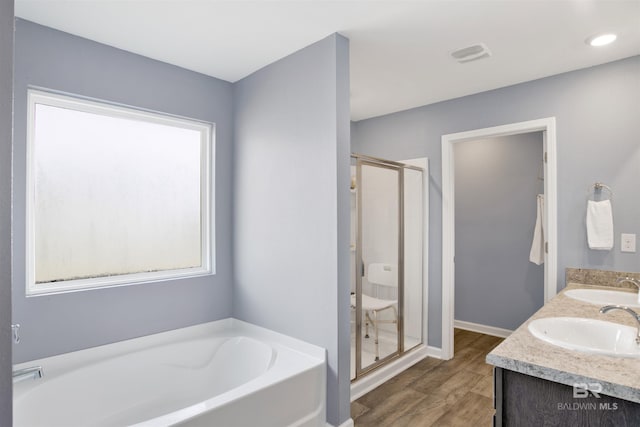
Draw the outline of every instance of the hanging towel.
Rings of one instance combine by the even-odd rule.
[[[589,199],[587,207],[587,212],[586,221],[588,245],[591,250],[612,250],[614,243],[612,208],[610,200],[594,201]]]
[[[529,261],[537,265],[540,265],[544,263],[544,252],[545,237],[544,214],[544,194],[537,194],[537,214],[534,231],[533,240],[530,252],[530,256]]]

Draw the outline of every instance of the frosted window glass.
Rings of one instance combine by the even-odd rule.
[[[33,222],[34,280],[36,284],[131,274],[206,267],[203,240],[204,221],[203,178],[208,176],[203,159],[203,135],[201,130],[133,118],[108,115],[56,106],[35,103],[32,140]]]

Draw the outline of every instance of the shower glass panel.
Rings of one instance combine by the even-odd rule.
[[[360,366],[363,371],[388,357],[399,354],[398,316],[399,282],[399,234],[401,208],[399,191],[401,172],[397,167],[383,166],[360,161],[358,166],[360,187],[358,195],[359,211],[359,251],[361,262],[359,281],[361,285],[361,295],[356,288],[356,294],[362,302],[361,309],[360,326]]]
[[[404,351],[410,350],[422,342],[423,309],[423,261],[424,257],[423,226],[424,210],[423,171],[404,168],[403,172],[404,194],[404,275],[404,311],[403,315],[404,333]]]
[[[351,360],[351,379],[355,380],[382,365],[401,356],[406,351],[422,343],[423,307],[423,169],[401,163],[352,154],[351,211],[351,305],[352,309],[351,326],[352,353]]]

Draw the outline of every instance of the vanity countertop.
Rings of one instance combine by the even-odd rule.
[[[591,354],[564,349],[547,343],[534,337],[528,330],[528,324],[535,319],[564,316],[590,318],[609,321],[636,327],[637,323],[630,314],[619,311],[613,311],[606,314],[599,313],[600,306],[576,300],[566,296],[565,291],[578,288],[611,289],[611,287],[591,286],[571,283],[517,329],[497,347],[487,355],[486,362],[495,366],[571,386],[576,383],[601,383],[603,394],[635,402],[640,403],[640,358],[625,358]]]

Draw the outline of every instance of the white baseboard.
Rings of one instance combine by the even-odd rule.
[[[368,374],[355,382],[351,383],[351,401],[355,400],[412,366],[427,357],[432,355],[429,352],[429,348],[421,344],[398,359],[383,366]]]
[[[442,354],[442,348],[435,347],[431,346],[427,346],[427,353],[429,357],[431,357],[439,359],[443,359]]]
[[[514,331],[510,330],[496,327],[458,320],[454,320],[454,327],[460,329],[471,331],[502,338],[506,338]]]
[[[339,427],[354,427],[354,422],[352,418],[349,418],[349,419],[338,426]],[[328,427],[334,427],[334,426],[328,423],[325,425]]]

